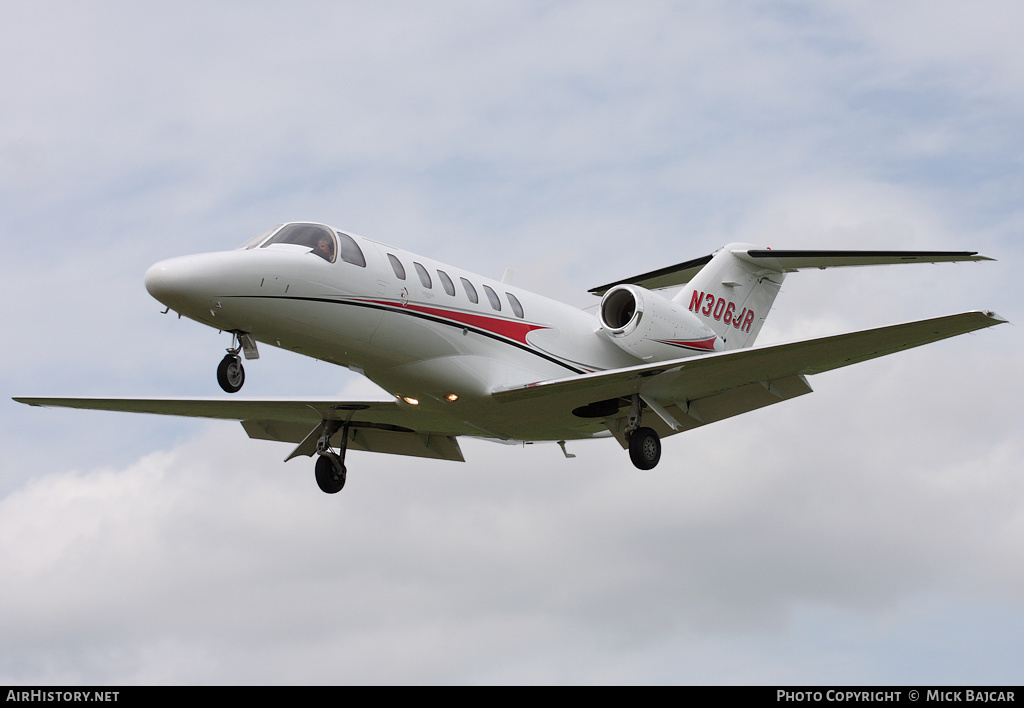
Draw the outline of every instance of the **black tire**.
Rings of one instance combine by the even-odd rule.
[[[224,391],[228,393],[235,393],[241,389],[244,383],[245,377],[244,369],[240,357],[236,355],[228,354],[224,358],[220,363],[217,370],[217,379],[219,384]]]
[[[633,432],[629,439],[629,446],[630,458],[636,468],[643,470],[649,470],[654,468],[660,460],[661,452],[660,438],[655,431],[647,427],[642,427]]]
[[[346,479],[346,468],[341,464],[336,465],[334,460],[327,455],[321,455],[317,460],[315,468],[315,474],[317,483],[323,493],[334,494],[340,491],[344,487]]]

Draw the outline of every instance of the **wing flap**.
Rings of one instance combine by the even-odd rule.
[[[803,376],[796,375],[769,382],[760,382],[748,384],[697,399],[663,401],[663,405],[650,406],[652,398],[644,394],[644,399],[656,414],[645,416],[644,425],[651,427],[662,437],[685,431],[810,393],[812,389]],[[624,449],[628,448],[628,442],[625,437],[626,416],[606,419],[609,429]]]
[[[743,385],[708,396],[676,404],[676,408],[687,418],[700,425],[718,421],[813,392],[803,375],[794,375],[767,382],[760,381]]]
[[[464,459],[456,437],[425,433],[396,431],[374,428],[357,427],[352,429],[348,449],[369,451],[462,462]]]
[[[363,422],[356,420],[350,423],[348,449],[464,462],[461,449],[455,436],[439,433],[419,432],[407,428]],[[311,456],[316,453],[317,443],[323,429],[322,422],[311,428],[308,424],[267,420],[242,420],[241,424],[250,438],[283,442],[298,443],[297,447],[286,457],[285,461],[301,456]],[[342,431],[338,431],[332,436],[331,443],[334,447],[340,447]]]

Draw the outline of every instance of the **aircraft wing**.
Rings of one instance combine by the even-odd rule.
[[[341,401],[328,399],[292,400],[201,399],[70,398],[14,397],[15,401],[34,406],[72,408],[233,420],[240,421],[250,438],[300,443],[286,460],[298,455],[312,455],[324,421],[348,422],[350,426],[348,449],[372,451],[460,461],[464,460],[456,438],[448,433],[422,428],[431,421],[418,411],[410,412],[391,399]],[[340,445],[340,433],[336,433],[331,443]]]
[[[992,312],[974,311],[926,320],[790,343],[736,350],[545,381],[496,391],[493,395],[496,400],[509,403],[534,400],[539,404],[573,410],[590,406],[596,418],[604,410],[608,416],[618,415],[615,406],[629,405],[622,400],[638,393],[661,420],[649,415],[643,419],[663,435],[692,428],[811,392],[805,377],[1006,322]],[[623,442],[621,435],[613,427],[612,432]]]
[[[931,263],[993,260],[976,252],[960,251],[933,251],[797,250],[746,249],[732,247],[732,252],[742,259],[763,268],[778,272],[789,272],[805,269],[820,269],[842,267],[915,263]],[[685,285],[710,261],[714,254],[592,288],[587,292],[602,296],[606,291],[619,284],[632,284],[653,290]]]

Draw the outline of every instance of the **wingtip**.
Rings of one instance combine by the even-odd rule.
[[[1007,323],[1011,322],[997,313],[993,311],[989,310],[981,310],[979,312],[993,321],[993,325]]]

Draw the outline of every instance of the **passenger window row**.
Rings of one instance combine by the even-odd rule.
[[[429,271],[421,264],[417,262],[412,263],[423,288],[432,289],[432,280]],[[439,268],[436,272],[446,294],[453,297],[456,295],[455,285],[450,276]],[[406,280],[407,276],[405,267],[395,255],[388,252],[387,256],[396,277],[401,280]],[[471,303],[479,304],[479,295],[474,285],[464,277],[459,277],[466,296]],[[496,311],[502,311],[502,302],[497,293],[487,285],[483,285],[484,292],[492,308]],[[505,295],[515,316],[521,319],[526,316],[519,300],[512,294],[506,291]]]
[[[274,244],[294,244],[309,248],[311,253],[333,264],[339,255],[343,262],[366,268],[366,262],[362,251],[354,239],[347,234],[330,229],[320,224],[298,222],[275,227],[246,242],[240,249],[251,249],[261,245],[264,249]],[[433,284],[430,272],[420,262],[412,262],[418,278],[424,288],[432,290]],[[456,297],[456,287],[451,277],[439,268],[436,272],[446,295]],[[476,287],[465,277],[459,277],[465,294],[471,303],[478,304],[480,300]],[[498,294],[488,285],[482,285],[488,302],[495,311],[502,311],[502,302]],[[395,255],[386,253],[396,278],[406,280],[407,276],[405,267]],[[521,319],[525,317],[522,305],[512,293],[506,292],[506,298],[515,316]]]

